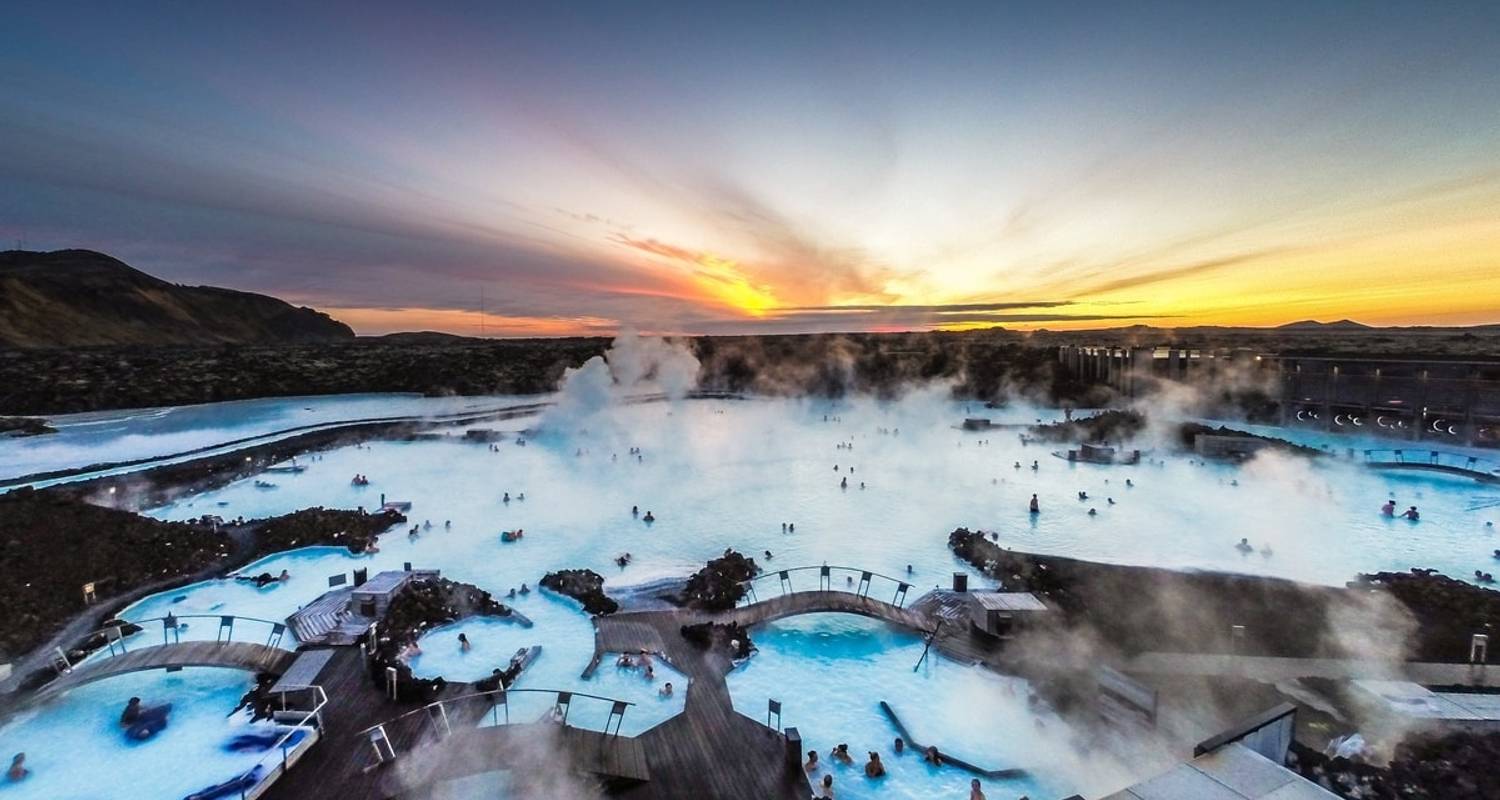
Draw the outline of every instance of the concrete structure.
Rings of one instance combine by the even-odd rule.
[[[1103,383],[1132,398],[1146,393],[1159,380],[1202,384],[1261,385],[1274,402],[1281,424],[1471,446],[1500,447],[1500,361],[1459,361],[1282,356],[1243,349],[1196,350],[1171,347],[1095,347],[1071,346],[1058,347],[1058,362],[1079,379]]]
[[[1049,607],[1031,593],[1011,592],[971,592],[968,596],[970,622],[974,629],[989,636],[1000,638],[1010,638],[1026,618],[1047,612]]]
[[[1386,680],[1357,680],[1352,683],[1364,705],[1376,716],[1396,730],[1421,729],[1439,731],[1464,730],[1478,732],[1500,731],[1500,693],[1434,691],[1414,682]]]
[[[1334,800],[1338,797],[1283,766],[1295,729],[1295,706],[1283,704],[1245,721],[1226,732],[1201,743],[1195,749],[1194,758],[1155,777],[1107,796],[1104,800]]]
[[[1270,441],[1248,436],[1234,436],[1210,434],[1196,434],[1194,441],[1194,450],[1198,455],[1210,458],[1223,458],[1242,459],[1247,458],[1272,445]]]

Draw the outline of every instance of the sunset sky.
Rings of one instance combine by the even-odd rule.
[[[504,336],[611,332],[622,326],[663,333],[1220,324],[1272,325],[1310,318],[1384,324],[1500,324],[1500,2],[1478,3],[973,3],[446,3],[382,7],[379,3],[20,3],[7,8],[0,37],[0,247],[100,249],[167,280],[264,292],[325,310],[364,333],[427,329]]]

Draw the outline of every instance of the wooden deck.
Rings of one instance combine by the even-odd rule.
[[[382,795],[400,796],[434,783],[498,769],[559,771],[585,776],[615,789],[648,781],[650,774],[643,744],[637,738],[608,735],[595,731],[543,723],[530,723],[458,730],[436,743],[398,758],[401,768],[385,770],[380,790]]]
[[[191,667],[207,667],[230,668],[256,672],[280,673],[290,665],[296,656],[292,651],[261,644],[242,642],[189,641],[139,648],[111,657],[100,657],[81,663],[26,698],[26,702],[40,702],[82,685],[128,673],[157,669],[175,669]]]
[[[914,604],[909,609],[847,591],[795,592],[717,614],[679,609],[629,612],[596,618],[596,663],[609,652],[653,651],[689,679],[683,712],[635,737],[612,737],[593,731],[536,723],[478,728],[484,706],[463,701],[446,704],[446,727],[422,712],[391,722],[419,705],[390,703],[370,682],[357,648],[336,647],[318,681],[330,695],[324,742],[272,787],[265,800],[293,800],[325,794],[329,787],[338,787],[338,796],[363,800],[427,797],[438,782],[493,770],[535,767],[580,774],[601,784],[611,796],[641,800],[675,800],[679,798],[756,798],[760,800],[804,800],[812,794],[805,774],[789,755],[786,736],[735,710],[724,678],[733,665],[724,651],[691,645],[679,634],[681,625],[706,621],[754,625],[798,614],[830,612],[859,614],[926,632],[935,624],[938,606]],[[397,755],[394,762],[377,766],[372,744],[360,731],[383,722]],[[456,698],[471,690],[462,684],[449,687],[444,696]]]

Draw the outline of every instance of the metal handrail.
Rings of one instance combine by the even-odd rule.
[[[759,602],[754,586],[757,582],[774,578],[779,582],[783,595],[795,592],[791,585],[790,574],[794,573],[819,570],[819,584],[816,590],[809,589],[804,591],[841,591],[868,598],[871,580],[878,578],[896,584],[896,591],[890,603],[898,607],[904,606],[906,592],[913,586],[910,581],[855,567],[823,564],[768,570],[738,583],[746,589],[747,606]],[[831,579],[834,571],[851,573],[860,577],[854,589],[849,590],[836,587]]]
[[[1476,472],[1495,472],[1500,465],[1500,461],[1480,456],[1459,452],[1421,447],[1397,448],[1362,449],[1362,454],[1366,462],[1389,463],[1418,466],[1446,466]]]
[[[602,701],[627,707],[635,705],[635,703],[614,698],[567,690],[532,688],[509,688],[492,690],[467,694],[435,701],[418,708],[368,727],[354,734],[358,737],[364,737],[379,729],[423,712],[431,714],[432,709],[472,699],[499,696],[503,698],[511,694],[524,693],[566,695],[568,699],[579,698]],[[491,707],[500,704],[492,702]]]
[[[280,693],[283,710],[286,710],[286,696],[288,692],[311,690],[316,700],[313,707],[298,721],[290,726],[272,747],[252,766],[240,774],[241,778],[261,768],[274,752],[279,751],[281,756],[281,764],[283,772],[287,769],[288,751],[287,742],[300,730],[306,729],[310,720],[316,720],[314,727],[321,732],[321,712],[328,702],[327,694],[320,685],[293,685],[284,687]],[[253,790],[259,787],[266,777],[263,777],[247,787],[240,788],[240,800],[247,800]]]
[[[107,626],[84,635],[85,640],[98,636],[105,637],[105,648],[112,657],[126,652],[125,640],[145,632],[149,623],[161,623],[163,645],[182,643],[181,631],[177,624],[184,620],[195,619],[218,620],[219,624],[214,640],[221,643],[233,641],[235,621],[248,622],[270,626],[270,632],[264,644],[268,647],[279,647],[287,630],[286,623],[258,618],[233,615],[205,614],[189,614],[179,615],[169,614],[165,616],[138,620],[120,619],[119,624]],[[141,630],[128,634],[124,633],[124,628],[134,625]]]

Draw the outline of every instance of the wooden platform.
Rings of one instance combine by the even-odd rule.
[[[255,672],[281,673],[296,657],[292,651],[260,644],[240,642],[189,641],[140,648],[112,657],[98,657],[80,664],[31,695],[26,702],[40,702],[82,685],[120,675],[144,670],[196,667],[232,668]]]
[[[543,723],[531,723],[460,730],[422,749],[398,757],[398,767],[387,769],[380,792],[394,797],[424,785],[499,769],[521,770],[534,769],[559,770],[590,777],[616,788],[649,780],[650,772],[642,743],[637,738],[608,735],[594,731]]]
[[[273,695],[292,689],[314,685],[322,672],[333,656],[334,651],[326,649],[308,649],[296,653],[294,659],[269,691]]]

